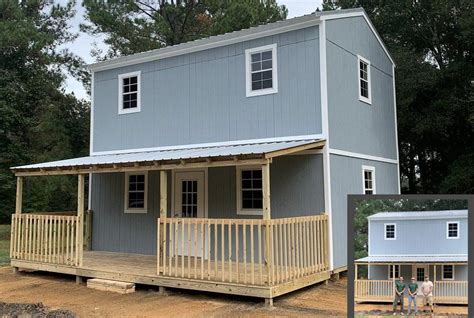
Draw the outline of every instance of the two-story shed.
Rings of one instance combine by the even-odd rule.
[[[92,75],[92,99],[90,156],[12,168],[18,177],[17,211],[13,217],[12,266],[71,273],[79,276],[104,278],[167,286],[270,298],[321,281],[346,268],[347,193],[399,193],[399,179],[393,61],[363,9],[318,13],[89,65]],[[79,180],[77,216],[21,214],[21,191],[24,177],[77,173]],[[89,176],[88,210],[92,210],[92,231],[87,232],[89,251],[83,251],[84,181]]]
[[[395,212],[381,212],[368,217],[368,256],[355,261],[356,268],[360,265],[368,265],[368,278],[358,278],[356,274],[355,287],[355,301],[392,301],[394,293],[394,280],[403,277],[407,283],[413,276],[420,286],[427,274],[434,285],[433,293],[435,303],[452,303],[467,304],[468,276],[467,255],[468,233],[468,210],[452,210],[450,211]]]

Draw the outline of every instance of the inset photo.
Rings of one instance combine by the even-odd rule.
[[[357,201],[354,222],[354,306],[355,316],[416,315],[467,316],[468,308],[468,219],[467,200],[366,199]]]

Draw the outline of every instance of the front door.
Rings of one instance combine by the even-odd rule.
[[[424,277],[425,275],[429,275],[429,265],[414,265],[412,271],[412,276],[415,277],[416,280],[420,288],[424,280]],[[411,280],[411,276],[410,278],[408,278],[407,282]]]
[[[183,218],[205,218],[205,171],[199,170],[201,171],[179,171],[174,173],[174,209],[173,213],[174,217]],[[182,245],[182,236],[178,234],[178,255],[195,256],[202,257],[201,246],[201,225],[197,226],[196,235],[195,232],[195,228],[192,224],[189,229],[186,225],[184,229],[180,229],[180,231],[184,230],[184,241]],[[204,242],[206,242],[206,233],[204,233]],[[194,241],[197,236],[198,239],[195,246]]]

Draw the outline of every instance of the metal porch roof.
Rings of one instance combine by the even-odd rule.
[[[322,147],[324,144],[324,139],[304,139],[300,140],[280,141],[237,144],[230,145],[223,143],[210,146],[176,146],[164,147],[160,150],[126,153],[98,155],[48,162],[19,166],[10,168],[15,172],[21,172],[38,170],[59,169],[77,169],[89,167],[97,167],[124,164],[166,162],[186,160],[213,159],[218,160],[224,158],[246,159],[250,157],[256,159],[267,159],[278,156],[283,154],[282,151],[295,152],[307,149]]]
[[[369,220],[396,220],[419,219],[438,219],[461,218],[467,218],[468,214],[468,210],[442,210],[438,211],[418,211],[396,212],[382,212],[374,214],[368,217]]]
[[[467,255],[392,255],[388,256],[368,256],[354,261],[357,263],[414,263],[467,263],[468,259]]]

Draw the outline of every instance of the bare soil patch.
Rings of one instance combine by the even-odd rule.
[[[278,298],[274,300],[274,308],[265,308],[263,300],[259,299],[219,294],[187,291],[174,289],[170,289],[167,295],[160,295],[157,288],[146,286],[137,285],[137,292],[125,295],[90,289],[83,285],[77,285],[73,276],[61,275],[43,272],[21,273],[15,276],[10,267],[2,267],[0,271],[0,302],[11,304],[26,304],[26,308],[37,306],[38,311],[45,312],[67,313],[73,316],[58,316],[61,317],[137,317],[155,317],[159,316],[190,317],[318,317],[346,317],[346,278],[327,284],[322,283]],[[22,305],[13,305],[13,310],[20,310]]]
[[[390,304],[386,304],[362,303],[355,306],[356,317],[374,317],[393,316],[392,305]],[[467,317],[467,306],[459,305],[438,305],[434,307],[434,313],[422,312],[418,307],[418,315],[415,317]],[[405,307],[404,313],[406,317],[407,311],[407,307]],[[398,306],[397,311],[397,315],[400,316]],[[413,307],[412,310],[412,315],[409,317],[413,316]]]

